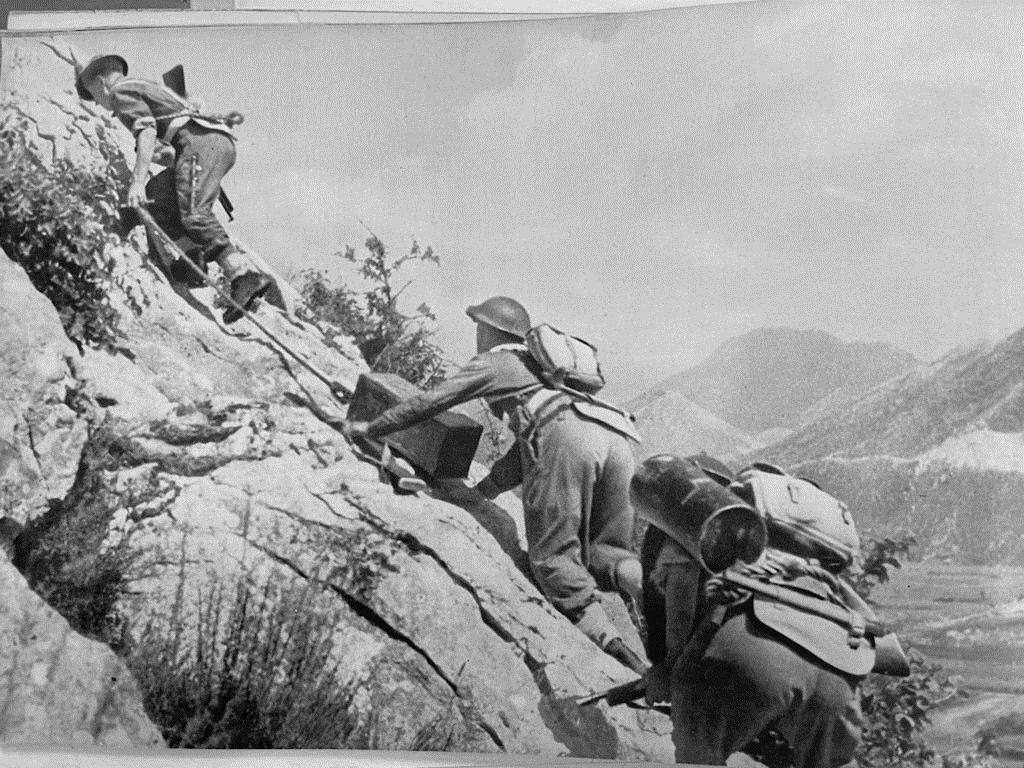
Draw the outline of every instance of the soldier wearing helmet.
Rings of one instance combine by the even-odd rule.
[[[134,136],[136,141],[136,161],[127,194],[128,206],[147,206],[160,227],[175,241],[186,235],[198,246],[189,255],[204,272],[209,262],[217,261],[230,283],[232,297],[238,305],[247,309],[273,286],[270,278],[257,270],[246,257],[235,248],[227,232],[214,215],[213,208],[221,193],[220,182],[234,164],[236,156],[235,141],[230,125],[221,118],[201,115],[195,105],[165,86],[151,81],[128,76],[128,63],[118,55],[108,54],[95,57],[78,72],[75,83],[77,93],[83,101],[93,101],[112,112]],[[176,262],[170,269],[172,278],[191,287],[200,285],[186,265]],[[156,175],[147,182],[152,162],[170,166],[170,170]],[[226,323],[237,321],[243,315],[230,307],[223,316]]]
[[[476,324],[476,355],[460,371],[434,389],[397,404],[371,422],[350,422],[345,427],[349,436],[378,438],[414,425],[456,405],[482,397],[497,416],[509,418],[509,426],[517,436],[516,444],[475,487],[489,500],[522,483],[528,555],[535,581],[554,606],[608,653],[640,672],[647,666],[627,648],[599,602],[599,591],[619,591],[637,601],[641,592],[641,567],[630,545],[634,520],[629,498],[629,484],[635,464],[628,438],[605,424],[583,417],[572,405],[571,395],[549,387],[523,342],[532,325],[526,309],[512,298],[497,296],[465,310]]]

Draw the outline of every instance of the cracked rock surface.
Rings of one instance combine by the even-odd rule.
[[[225,328],[202,290],[174,289],[128,240],[117,252],[124,353],[88,351],[81,355],[64,336],[53,308],[29,285],[19,267],[0,254],[0,350],[10,386],[0,399],[0,476],[17,480],[6,497],[29,526],[52,501],[66,511],[100,505],[109,522],[101,550],[129,553],[116,613],[131,653],[146,653],[172,637],[176,656],[168,671],[231,647],[231,613],[240,604],[269,606],[255,637],[302,632],[314,620],[334,688],[344,693],[344,722],[331,746],[370,749],[425,749],[671,761],[670,723],[664,715],[622,707],[577,707],[572,698],[628,681],[635,675],[599,650],[549,604],[522,571],[516,515],[491,504],[458,506],[424,495],[397,495],[323,418],[344,416],[344,408],[323,385],[244,321]],[[72,98],[71,46],[57,37],[5,39],[1,91],[36,122],[45,151],[90,152],[84,139],[98,120]],[[259,320],[328,375],[352,383],[366,367],[351,344],[330,344],[323,330],[265,302],[258,309]],[[56,701],[33,711],[38,734],[52,733],[62,711]],[[19,656],[0,646],[0,664],[14,675],[32,675]],[[106,694],[85,689],[78,711],[93,712]],[[96,497],[67,500],[75,478]],[[147,738],[123,725],[126,741],[137,747]],[[103,449],[105,462],[85,463],[80,456]],[[29,433],[29,406],[43,407]],[[142,312],[129,311],[129,294]]]

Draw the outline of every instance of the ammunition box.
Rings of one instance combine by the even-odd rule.
[[[461,414],[444,412],[424,422],[388,435],[384,439],[395,451],[428,476],[439,478],[466,478],[484,428],[475,421]],[[420,389],[395,374],[360,374],[348,411],[348,419],[356,421],[371,421],[393,405],[420,394]]]

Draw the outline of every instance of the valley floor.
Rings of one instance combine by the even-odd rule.
[[[1001,717],[1016,714],[1021,727],[1011,727],[999,740],[1003,766],[1024,766],[1024,568],[967,567],[937,562],[909,563],[893,574],[892,581],[877,588],[872,595],[885,619],[898,631],[902,640],[960,679],[970,698],[949,701],[935,710],[927,739],[939,753],[957,752],[977,747],[977,729]]]

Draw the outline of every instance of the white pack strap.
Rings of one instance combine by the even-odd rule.
[[[234,111],[224,114],[209,114],[201,112],[197,107],[165,84],[133,78],[124,78],[121,82],[140,82],[152,85],[156,85],[175,100],[180,106],[179,111],[154,117],[156,121],[173,120],[185,117],[199,121],[207,121],[229,129],[244,122],[244,117],[240,112]]]

